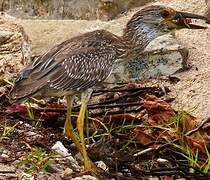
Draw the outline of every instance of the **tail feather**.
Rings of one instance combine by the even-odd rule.
[[[16,84],[15,85],[10,93],[12,100],[16,101],[17,102],[21,102],[29,98],[29,97],[33,97],[37,95],[37,94],[43,87],[44,86],[46,85],[46,81],[42,80],[41,80],[34,82],[29,83],[25,83],[24,81],[25,80],[21,81]]]

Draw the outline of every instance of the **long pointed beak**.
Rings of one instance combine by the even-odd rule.
[[[181,28],[198,29],[205,29],[208,28],[203,26],[197,25],[192,23],[192,19],[208,20],[207,19],[207,17],[200,15],[195,14],[186,12],[176,12],[176,13],[173,17],[172,19],[174,24],[175,23],[177,27],[177,28]]]

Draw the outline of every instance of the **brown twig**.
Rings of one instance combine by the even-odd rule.
[[[149,92],[154,91],[158,91],[156,90],[160,91],[161,90],[162,92],[162,89],[158,87],[138,87],[134,88],[126,87],[128,88],[124,87],[122,88],[106,89],[99,89],[93,92],[95,93],[104,92],[102,93],[109,92],[134,92],[142,90],[140,91],[144,92],[148,92],[149,90]],[[167,87],[163,87],[167,90],[165,91],[168,91],[168,88]]]
[[[89,105],[88,108],[89,109],[105,108],[113,108],[118,107],[133,106],[139,106],[143,105],[143,104],[142,100],[141,102],[137,102],[125,103],[114,104],[110,104],[106,105],[108,104],[103,104]]]
[[[105,108],[103,109],[112,108],[122,107],[133,106],[142,106],[143,104],[143,102],[133,102],[129,103],[125,103],[111,104],[89,104],[88,107],[89,111],[91,109],[100,109]],[[46,107],[48,108],[37,107],[33,107],[33,109],[37,111],[50,112],[65,112],[68,110],[65,108],[52,108]],[[78,111],[80,106],[76,106],[72,108],[72,111]]]
[[[0,170],[0,174],[10,174],[15,173],[15,171],[9,170]]]
[[[146,94],[151,93],[155,94],[156,92],[154,91],[163,92],[163,89],[158,87],[143,87],[141,88],[129,88],[113,89],[109,89],[97,90],[97,92],[127,92],[127,93],[117,97],[117,98],[112,99],[102,102],[100,102],[94,105],[107,104],[109,104],[114,103],[124,98],[132,97],[136,96],[140,96],[140,97],[145,95]],[[170,90],[166,87],[164,87],[165,91],[167,92]],[[75,106],[78,107],[80,106]]]
[[[144,109],[143,106],[141,106],[135,109],[125,110],[108,111],[104,112],[90,113],[91,117],[95,117],[104,115],[108,116],[109,115],[122,114],[134,112],[139,112],[143,110]]]

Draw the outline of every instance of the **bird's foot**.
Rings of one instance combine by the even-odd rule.
[[[90,165],[89,167],[84,167],[84,170],[79,174],[82,175],[88,175],[99,176],[102,171],[103,170],[99,168],[91,161],[89,161]]]

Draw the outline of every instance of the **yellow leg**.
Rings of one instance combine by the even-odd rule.
[[[79,150],[81,152],[82,152],[82,148],[79,140],[78,139],[78,138],[73,131],[73,127],[71,121],[71,113],[73,98],[72,96],[68,96],[66,97],[67,99],[67,115],[64,127],[65,131],[65,133],[68,139],[71,139]]]
[[[77,128],[78,130],[81,143],[82,153],[81,151],[84,161],[85,172],[86,171],[91,171],[91,163],[87,155],[85,144],[84,137],[84,122],[85,112],[87,107],[86,102],[82,100],[82,104],[81,107],[77,121]]]
[[[82,98],[81,96],[82,103],[81,107],[77,120],[77,127],[79,134],[79,139],[78,136],[73,131],[73,127],[71,121],[71,110],[73,99],[71,96],[67,96],[67,115],[64,127],[65,129],[66,136],[74,142],[79,151],[82,155],[84,160],[85,173],[88,172],[97,173],[98,171],[98,170],[94,164],[94,163],[90,161],[87,155],[84,138],[84,122],[85,112],[87,108],[87,103],[91,94],[91,92],[84,92],[86,93],[82,93]]]

